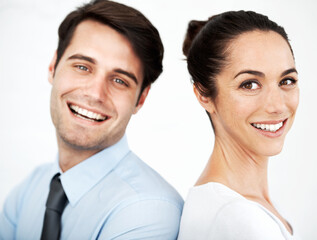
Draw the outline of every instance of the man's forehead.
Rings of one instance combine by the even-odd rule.
[[[75,59],[81,59],[96,65],[112,65],[113,70],[118,73],[124,73],[134,80],[138,84],[142,84],[143,80],[143,63],[136,53],[131,43],[127,37],[110,26],[95,20],[88,19],[79,23],[75,29],[71,40],[64,53],[64,61]]]

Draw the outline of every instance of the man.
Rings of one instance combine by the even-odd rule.
[[[58,49],[49,66],[49,81],[52,85],[51,100],[51,116],[56,129],[58,148],[58,160],[52,164],[47,164],[38,168],[19,186],[9,196],[0,217],[0,239],[49,239],[56,233],[56,239],[176,239],[183,202],[177,192],[154,171],[129,150],[125,134],[126,128],[132,114],[137,113],[144,103],[151,85],[162,72],[163,47],[157,30],[140,12],[124,5],[104,0],[96,0],[81,7],[69,14],[60,25]],[[58,209],[50,206],[53,201],[58,203]]]

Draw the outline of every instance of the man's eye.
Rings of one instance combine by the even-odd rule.
[[[280,81],[279,86],[288,86],[295,85],[297,81],[298,80],[296,80],[292,78],[286,78],[288,79],[284,79]]]
[[[86,67],[82,65],[76,65],[76,67],[80,70],[84,71],[88,71],[90,70]]]
[[[119,84],[126,85],[127,87],[127,84],[122,80],[118,78],[114,78],[114,82],[115,82]]]
[[[260,86],[258,82],[252,81],[245,81],[247,82],[243,82],[240,86],[240,88],[246,89],[249,90],[255,90],[260,88]]]

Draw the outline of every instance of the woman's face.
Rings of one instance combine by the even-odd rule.
[[[228,64],[218,76],[217,81],[218,94],[214,102],[211,102],[206,109],[210,112],[215,129],[216,136],[240,146],[249,153],[264,156],[270,156],[278,154],[282,149],[285,137],[293,122],[298,104],[299,98],[299,91],[297,82],[298,78],[293,57],[290,48],[285,40],[277,33],[270,31],[266,32],[262,31],[253,31],[241,35],[230,44],[229,51]]]

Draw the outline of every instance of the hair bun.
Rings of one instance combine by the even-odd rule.
[[[185,38],[183,45],[183,53],[187,58],[188,52],[191,46],[193,41],[196,36],[200,31],[202,28],[207,22],[208,21],[203,21],[193,20],[189,22]]]

